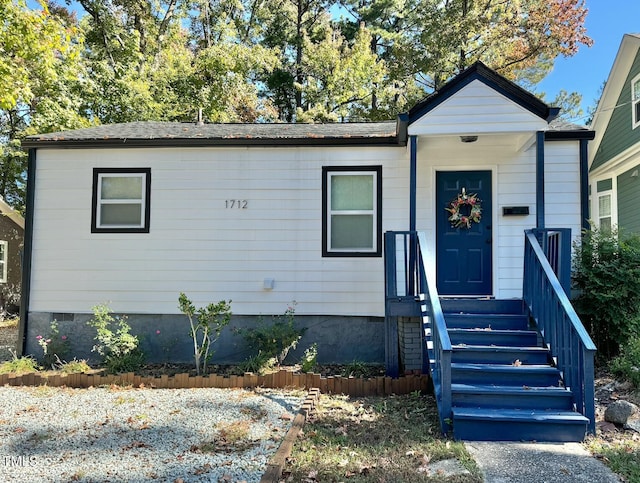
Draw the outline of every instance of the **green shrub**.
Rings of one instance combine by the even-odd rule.
[[[310,347],[306,349],[304,353],[300,363],[301,367],[301,371],[307,373],[312,372],[316,368],[317,364],[317,343],[313,343]]]
[[[58,322],[55,320],[50,323],[50,330],[47,336],[38,335],[36,338],[43,351],[43,355],[41,361],[44,367],[54,369],[68,354],[70,350],[68,335],[61,335],[58,328]]]
[[[630,339],[628,343],[624,344],[621,349],[620,355],[613,359],[610,364],[610,367],[613,373],[622,377],[632,383],[636,388],[640,388],[640,335]]]
[[[263,354],[258,353],[258,354],[252,356],[243,361],[239,365],[239,369],[241,374],[247,372],[262,374],[269,370],[273,368],[276,362],[275,358],[268,357]]]
[[[215,304],[212,303],[204,307],[196,309],[193,303],[184,293],[180,293],[179,298],[179,308],[188,318],[190,325],[190,334],[192,338],[194,346],[194,356],[197,375],[206,374],[207,368],[207,364],[213,355],[212,346],[219,338],[224,327],[229,324],[231,317],[231,300],[227,301],[223,300]]]
[[[251,348],[256,351],[259,357],[266,361],[270,359],[274,358],[278,367],[282,364],[291,349],[296,347],[297,344],[306,330],[306,328],[297,328],[295,325],[295,302],[290,305],[282,316],[273,316],[271,324],[266,324],[262,318],[259,319],[256,327],[240,329],[236,331],[241,334]]]
[[[600,359],[609,360],[618,353],[621,346],[634,335],[640,334],[640,235],[624,235],[615,231],[607,232],[594,229],[584,234],[582,241],[574,246],[573,269],[573,283],[578,295],[573,300],[577,312],[598,348]]]
[[[37,361],[31,357],[28,356],[18,357],[14,353],[11,360],[0,363],[0,374],[14,373],[19,374],[24,374],[36,372],[38,371]]]
[[[66,362],[61,362],[59,365],[59,370],[66,374],[88,373],[92,368],[87,364],[86,360],[79,360],[73,359],[72,361]]]
[[[92,308],[94,317],[86,323],[96,329],[97,333],[94,339],[96,343],[92,350],[102,356],[103,361],[109,373],[130,372],[137,370],[144,364],[145,358],[144,353],[138,348],[139,342],[138,337],[130,333],[131,328],[127,322],[126,316],[114,316],[107,305],[99,305]]]

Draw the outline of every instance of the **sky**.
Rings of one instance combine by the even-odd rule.
[[[553,70],[542,82],[538,84],[536,90],[546,94],[545,99],[554,99],[559,91],[563,89],[569,92],[577,92],[582,94],[582,108],[585,113],[585,119],[573,119],[577,124],[585,124],[587,109],[596,104],[602,84],[607,79],[624,34],[629,33],[640,33],[640,0],[586,0],[585,4],[589,10],[585,23],[588,35],[594,40],[594,44],[590,47],[581,46],[577,54],[568,58],[557,58]]]

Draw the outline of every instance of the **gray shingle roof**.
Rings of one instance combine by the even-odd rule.
[[[317,144],[361,142],[377,144],[381,142],[398,144],[397,124],[395,121],[368,123],[298,124],[205,124],[170,122],[144,121],[97,126],[88,128],[30,136],[23,141],[24,147],[37,147],[45,145],[130,144],[210,144],[314,144],[314,140]]]

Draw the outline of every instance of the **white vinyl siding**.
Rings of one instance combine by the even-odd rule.
[[[420,119],[409,126],[409,134],[449,135],[482,134],[525,132],[533,132],[548,128],[547,123],[536,115],[513,102],[478,80],[474,80],[454,95],[437,106]]]
[[[279,314],[295,299],[297,315],[315,314],[384,316],[384,269],[382,257],[347,258],[322,257],[322,166],[381,166],[386,191],[382,212],[391,215],[380,230],[404,230],[408,225],[408,151],[403,147],[313,148],[260,148],[192,148],[69,150],[39,150],[37,170],[38,188],[35,199],[33,259],[30,310],[42,312],[89,312],[94,305],[107,302],[114,311],[133,313],[178,313],[177,296],[182,290],[198,305],[231,298],[234,315]],[[118,233],[93,234],[87,229],[92,214],[85,200],[91,199],[92,171],[95,166],[119,168],[128,165],[148,165],[153,173],[150,233],[142,237]],[[226,208],[225,200],[247,200],[247,208]],[[264,290],[264,278],[274,278],[275,290]]]
[[[0,241],[0,283],[6,283],[8,279],[8,241]]]

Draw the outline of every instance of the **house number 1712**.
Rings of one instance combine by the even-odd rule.
[[[243,200],[231,199],[229,200],[225,200],[225,208],[228,209],[247,209],[248,207],[248,200]]]

